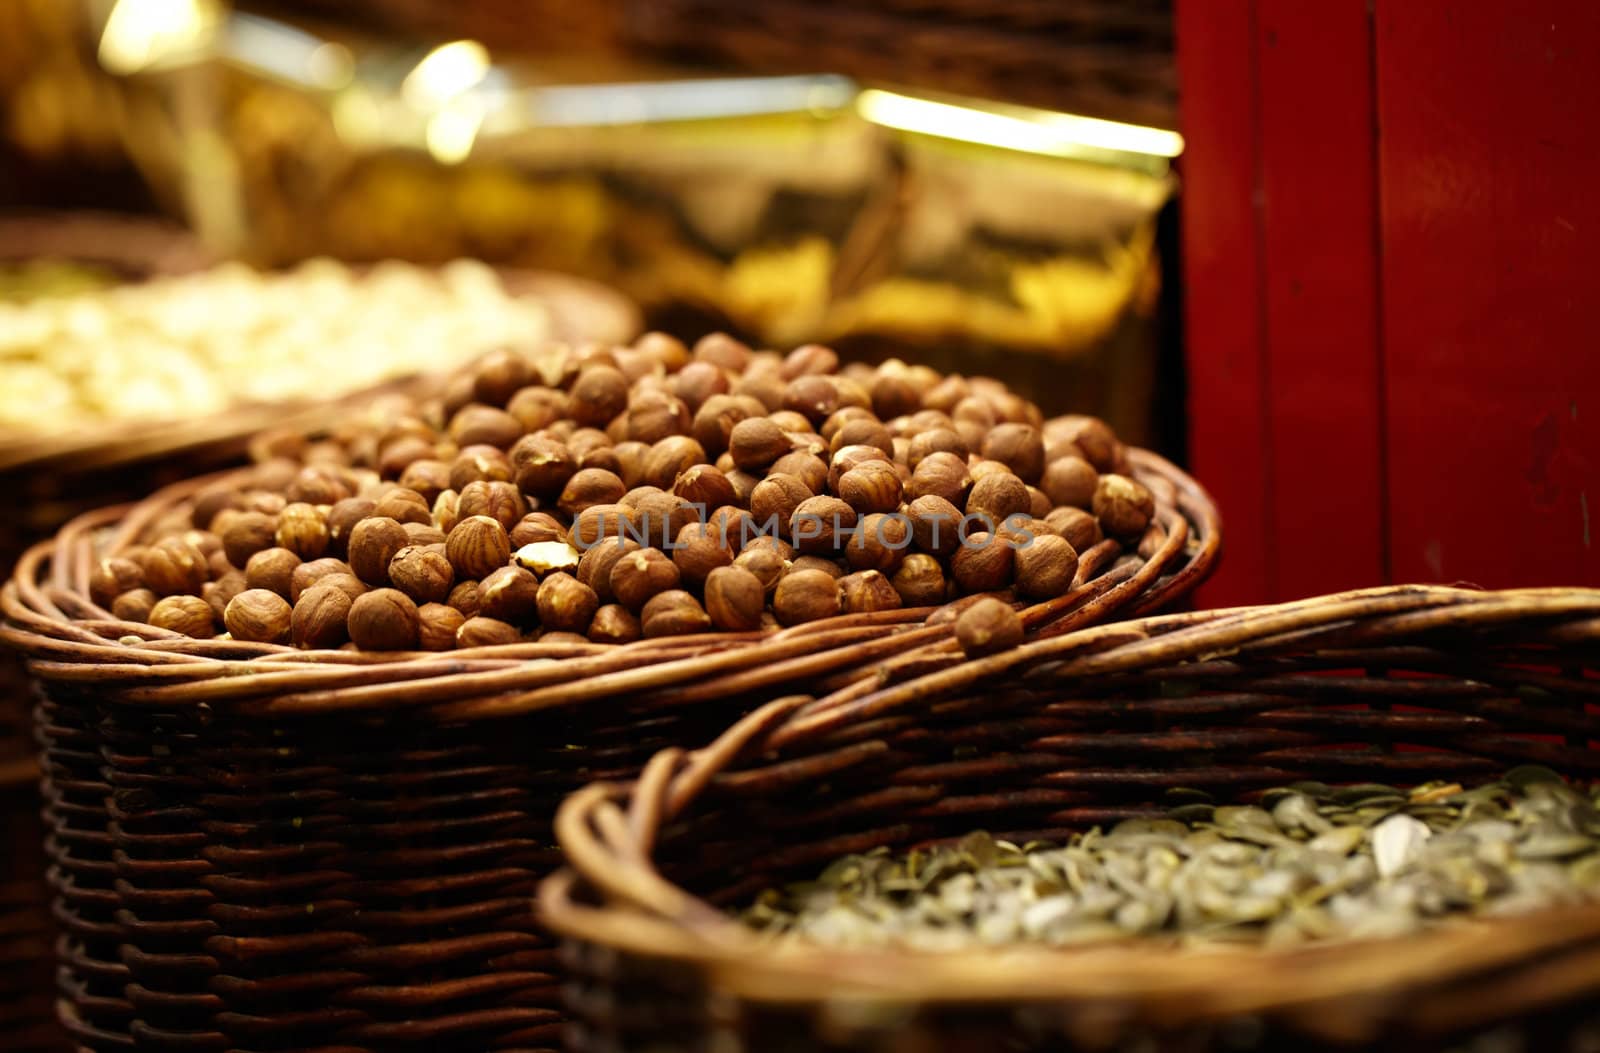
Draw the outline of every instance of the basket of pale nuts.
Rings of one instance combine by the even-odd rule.
[[[705,1050],[870,1051],[1398,1050],[1473,1053],[1591,1049],[1600,1030],[1600,711],[1596,704],[1600,590],[1558,589],[1492,592],[1407,585],[1322,597],[1279,606],[1160,615],[1079,630],[953,666],[883,678],[864,690],[809,691],[760,707],[705,749],[665,749],[631,782],[589,786],[563,805],[556,826],[569,865],[542,886],[542,918],[569,939],[571,1051],[671,1053]],[[961,618],[988,633],[1014,612],[972,609]]]
[[[1212,568],[1220,547],[1218,516],[1201,487],[1158,455],[1126,447],[1097,419],[1044,419],[1030,402],[982,378],[947,377],[907,364],[845,365],[826,347],[760,352],[718,333],[693,345],[652,333],[633,343],[493,352],[427,396],[376,399],[322,432],[262,439],[252,468],[177,484],[136,505],[86,514],[25,555],[3,593],[4,641],[26,655],[40,695],[37,721],[61,943],[61,1013],[82,1047],[99,1050],[139,1043],[218,1049],[555,1048],[563,1025],[561,953],[531,913],[534,885],[561,860],[549,826],[559,800],[591,778],[629,779],[660,748],[708,743],[744,711],[797,689],[862,693],[906,671],[962,667],[974,655],[1179,602]],[[994,604],[1013,617],[997,634],[956,633],[961,616]]]

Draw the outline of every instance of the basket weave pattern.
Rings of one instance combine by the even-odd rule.
[[[951,624],[926,609],[846,616],[775,633],[671,637],[622,646],[534,643],[419,655],[378,655],[184,637],[115,619],[86,598],[95,559],[127,548],[217,477],[175,485],[135,507],[90,513],[26,554],[0,599],[8,623],[0,638],[25,652],[45,698],[37,711],[57,915],[65,932],[60,951],[63,1015],[85,1049],[267,1049],[555,1048],[561,1028],[559,952],[532,915],[534,884],[560,862],[549,823],[561,798],[593,778],[628,778],[663,747],[709,742],[740,713],[801,685],[829,684],[861,694],[893,668],[959,665]],[[1036,638],[1181,599],[1210,569],[1220,546],[1215,511],[1197,484],[1155,456],[1130,450],[1135,471],[1172,499],[1157,508],[1167,541],[1146,561],[1108,542],[1082,553],[1078,582],[1067,595],[1024,611]]]
[[[556,826],[571,867],[544,885],[544,918],[574,941],[570,953],[587,978],[572,998],[577,1050],[703,1049],[712,1035],[737,1037],[731,1048],[801,1050],[977,1049],[1314,1048],[1385,1038],[1396,1049],[1437,1049],[1499,1027],[1530,1049],[1577,1049],[1600,1021],[1600,906],[1435,930],[1405,941],[1178,953],[1146,942],[1066,952],[1032,948],[956,955],[768,948],[720,911],[850,853],[885,844],[899,850],[984,829],[1013,840],[1060,839],[1085,826],[1159,812],[1164,788],[1201,787],[1223,799],[1298,780],[1418,782],[1437,777],[1480,783],[1521,762],[1541,763],[1582,779],[1600,776],[1600,592],[1582,589],[1494,593],[1401,586],[1268,608],[1158,616],[1037,640],[1000,655],[908,676],[865,693],[781,699],[752,714],[706,750],[657,754],[635,785],[591,785],[564,805]]]

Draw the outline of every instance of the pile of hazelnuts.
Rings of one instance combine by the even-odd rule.
[[[244,482],[212,485],[152,524],[141,544],[102,559],[91,574],[91,598],[117,618],[200,638],[392,652],[480,647],[537,640],[612,644],[705,631],[754,632],[856,612],[935,607],[978,593],[1045,601],[1073,588],[1080,553],[1109,539],[1129,550],[1160,544],[1155,497],[1129,470],[1125,449],[1104,422],[1084,415],[1044,420],[1037,406],[990,379],[943,374],[899,361],[842,364],[833,350],[813,344],[779,355],[716,333],[691,346],[654,332],[627,346],[492,352],[430,400],[393,403],[356,415],[326,438],[282,438]]]

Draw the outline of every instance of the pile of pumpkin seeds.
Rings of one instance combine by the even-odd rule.
[[[1582,790],[1542,767],[1524,766],[1478,788],[1432,782],[1409,791],[1373,784],[1336,787],[1306,782],[1264,792],[1256,805],[1216,805],[1200,791],[1172,791],[1166,817],[1131,819],[1073,836],[1066,845],[1009,843],[978,831],[957,842],[893,856],[886,848],[839,859],[813,881],[765,892],[741,917],[749,926],[774,938],[839,947],[899,946],[943,950],[1025,943],[1065,946],[1137,936],[1163,938],[1183,945],[1245,942],[1281,946],[1316,940],[1401,936],[1454,918],[1495,916],[1600,899],[1600,783]]]

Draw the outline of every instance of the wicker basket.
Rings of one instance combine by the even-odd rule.
[[[1575,776],[1600,776],[1600,590],[1493,592],[1394,586],[1267,608],[1163,616],[1085,630],[859,692],[780,700],[750,715],[706,750],[657,754],[635,786],[591,785],[563,806],[556,827],[571,866],[543,886],[544,919],[574,941],[568,956],[585,978],[572,995],[574,1050],[805,1050],[1320,1049],[1374,1043],[1391,1050],[1447,1049],[1497,1028],[1485,1049],[1591,1050],[1600,1021],[1600,906],[1433,931],[1405,941],[1181,953],[1143,943],[1070,951],[1027,949],[959,955],[771,949],[719,911],[847,853],[947,839],[980,827],[1024,841],[1152,811],[1164,788],[1190,785],[1234,795],[1299,780],[1484,780],[1519,762],[1542,762]]]
[[[424,655],[387,656],[186,638],[113,619],[85,598],[95,552],[117,552],[215,477],[177,486],[135,507],[88,514],[24,556],[0,599],[8,623],[0,638],[26,653],[41,692],[38,718],[56,914],[66,934],[60,947],[62,1014],[83,1047],[242,1050],[536,1049],[556,1046],[561,1025],[559,951],[532,916],[534,885],[560,861],[549,826],[560,799],[590,779],[629,777],[661,747],[709,742],[741,712],[806,683],[866,683],[896,663],[947,664],[955,653],[951,624],[925,609],[839,617],[778,633],[667,638],[618,647],[534,643]],[[1038,636],[1179,600],[1209,571],[1219,547],[1215,510],[1197,484],[1153,454],[1130,450],[1132,468],[1157,490],[1165,543],[1146,561],[1107,541],[1082,553],[1077,587],[1024,615]]]

